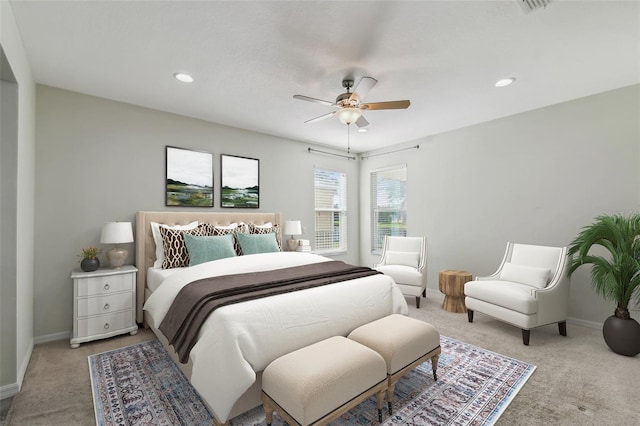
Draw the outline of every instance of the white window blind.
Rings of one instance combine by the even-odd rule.
[[[406,236],[406,221],[407,217],[406,208],[406,183],[407,169],[406,164],[377,170],[371,172],[371,212],[372,216],[371,221],[371,239],[372,253],[380,254],[383,244],[385,235],[396,236]]]
[[[314,168],[315,205],[315,252],[347,251],[347,178],[346,173],[318,168]]]

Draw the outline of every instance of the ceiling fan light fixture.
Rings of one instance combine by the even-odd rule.
[[[340,109],[336,113],[339,120],[344,124],[349,125],[353,123],[359,119],[362,114],[362,112],[359,108],[348,107]]]

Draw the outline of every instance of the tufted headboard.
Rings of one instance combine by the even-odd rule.
[[[258,225],[268,223],[278,224],[281,232],[281,213],[243,212],[200,212],[172,211],[162,212],[138,211],[136,215],[135,230],[135,263],[138,268],[136,290],[136,322],[143,323],[143,306],[146,299],[146,281],[147,269],[153,266],[155,259],[155,245],[151,230],[150,222],[155,222],[169,225],[186,224],[196,220],[202,223],[210,223],[214,225],[228,225],[235,222],[253,223]]]

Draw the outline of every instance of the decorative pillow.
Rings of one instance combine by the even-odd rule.
[[[185,225],[175,225],[171,226],[154,222],[150,222],[152,234],[156,249],[156,260],[153,266],[155,268],[161,268],[165,257],[162,237],[160,234],[160,227],[164,227],[172,229],[180,229],[184,230],[188,229],[192,229],[198,226],[198,221],[194,221],[190,223]]]
[[[516,264],[505,262],[500,274],[500,280],[511,281],[527,285],[538,288],[546,288],[551,273],[550,269]]]
[[[269,233],[259,234],[236,233],[236,237],[239,243],[242,255],[275,252],[279,252],[280,248],[276,240],[276,234],[270,231]]]
[[[169,269],[189,266],[189,255],[184,242],[183,233],[188,233],[197,236],[206,236],[212,234],[212,226],[208,224],[199,224],[196,228],[185,230],[166,228],[168,227],[160,227],[160,233],[162,237],[162,242],[164,249],[165,258],[162,264],[162,269]]]
[[[234,236],[232,233],[222,236],[194,236],[184,231],[183,237],[189,257],[189,266],[193,266],[205,262],[236,256],[234,248]]]
[[[241,227],[238,226],[231,228],[223,226],[214,226],[213,231],[213,236],[218,236],[233,235],[233,247],[236,255],[241,256],[241,249],[236,237],[236,233],[240,232]]]
[[[248,226],[250,234],[264,234],[275,233],[277,245],[280,251],[282,245],[280,239],[279,226],[278,224],[274,225],[270,222],[269,222],[262,225],[258,225],[251,223]]]
[[[386,264],[399,265],[403,265],[413,267],[417,269],[419,265],[420,256],[419,252],[410,252],[394,251],[388,250],[386,253]]]

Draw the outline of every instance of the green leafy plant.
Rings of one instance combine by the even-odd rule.
[[[89,246],[89,247],[82,248],[80,257],[83,259],[87,258],[89,259],[93,259],[97,258],[100,253],[101,255],[101,249],[98,248],[93,246]]]
[[[579,266],[586,264],[592,264],[591,275],[592,283],[596,292],[607,300],[614,300],[617,304],[614,314],[619,319],[631,319],[628,308],[631,300],[635,297],[640,300],[640,284],[640,213],[628,216],[617,215],[603,215],[596,217],[594,223],[582,228],[582,230],[570,245],[568,255],[573,256],[569,272],[570,276]],[[607,257],[590,253],[592,246],[602,246],[608,253]]]

